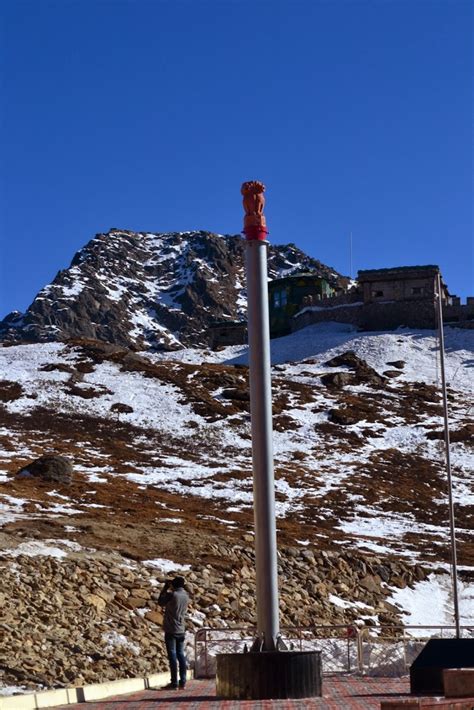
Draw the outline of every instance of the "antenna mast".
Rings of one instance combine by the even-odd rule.
[[[350,233],[350,275],[351,281],[353,278],[353,249],[352,234],[352,230]]]
[[[451,567],[453,591],[454,614],[456,630],[456,637],[460,639],[460,627],[457,574],[457,560],[454,509],[450,455],[450,445],[447,392],[445,370],[445,356],[443,323],[442,302],[442,288],[440,271],[438,271],[437,278],[436,293],[439,340],[440,366],[443,401],[444,427],[445,443],[445,451],[448,487],[448,502],[451,545]]]

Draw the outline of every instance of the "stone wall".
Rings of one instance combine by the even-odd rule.
[[[162,629],[163,614],[158,602],[163,576],[153,569],[114,554],[99,558],[73,554],[65,559],[19,555],[9,562],[4,558],[1,563],[2,643],[0,653],[0,685],[20,685],[29,690],[103,682],[128,677],[141,677],[167,669]],[[281,626],[286,627],[359,624],[369,626],[378,623],[392,627],[402,625],[401,610],[390,601],[391,590],[401,589],[426,579],[431,570],[396,559],[365,554],[355,549],[325,551],[309,547],[280,547],[278,559]],[[207,564],[202,560],[185,575],[191,599],[187,625],[187,658],[193,663],[193,633],[201,627],[252,627],[256,624],[255,563],[253,547],[215,542],[206,553]],[[334,604],[334,595],[348,603]]]
[[[392,330],[403,326],[411,328],[428,329],[433,329],[437,327],[435,310],[432,299],[412,301],[398,301],[375,303],[353,303],[312,307],[307,307],[294,316],[292,320],[292,332],[312,324],[331,321],[351,324],[363,330],[371,331],[378,330]],[[467,327],[474,327],[474,304],[445,306],[443,312],[445,323]]]
[[[443,309],[443,315],[445,323],[467,327],[474,328],[474,298],[468,297],[464,306],[459,303],[452,305],[445,306]]]

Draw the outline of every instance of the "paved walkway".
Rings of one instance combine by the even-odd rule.
[[[62,706],[63,710],[145,710],[162,710],[170,707],[176,710],[301,710],[309,708],[324,710],[380,710],[380,701],[407,697],[409,690],[409,678],[365,678],[349,676],[323,677],[323,697],[319,698],[292,700],[270,700],[238,701],[220,700],[216,698],[215,680],[195,680],[189,681],[185,690],[178,691],[148,690],[85,704]]]

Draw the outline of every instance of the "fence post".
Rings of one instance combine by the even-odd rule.
[[[361,629],[358,628],[357,633],[357,645],[358,665],[359,671],[362,675],[364,671],[363,652],[363,635],[365,631],[365,628]]]

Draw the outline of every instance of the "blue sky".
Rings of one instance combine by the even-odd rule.
[[[113,227],[154,231],[205,229],[221,233],[237,233],[242,229],[241,181],[260,178],[267,186],[266,214],[272,242],[292,243],[346,275],[350,270],[349,234],[353,234],[353,269],[429,263],[439,264],[452,293],[474,295],[472,192],[472,2],[462,0],[5,0],[0,4],[1,114],[0,223],[2,237],[0,318],[13,309],[25,310],[40,288],[51,281],[58,270],[68,266],[75,252],[97,233]]]

